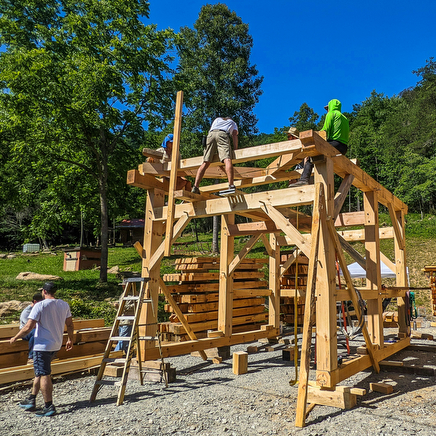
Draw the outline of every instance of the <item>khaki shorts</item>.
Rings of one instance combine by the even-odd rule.
[[[230,145],[230,137],[226,132],[222,131],[210,131],[207,137],[206,147],[204,151],[203,160],[210,163],[213,159],[214,155],[218,152],[219,159],[222,163],[226,159],[234,159],[234,153]]]

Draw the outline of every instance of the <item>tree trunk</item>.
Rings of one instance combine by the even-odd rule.
[[[107,161],[107,152],[106,148],[102,145],[102,154],[101,171],[99,183],[100,196],[101,216],[101,258],[100,281],[102,283],[107,283],[108,250],[108,216],[107,193],[108,166]]]

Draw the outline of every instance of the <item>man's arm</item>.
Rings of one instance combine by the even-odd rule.
[[[72,343],[74,331],[72,319],[72,317],[68,317],[65,322],[67,327],[68,340],[67,340],[65,348],[67,352],[73,348],[73,343]]]
[[[237,150],[238,148],[238,132],[237,130],[233,130],[232,134],[233,146],[234,150]]]
[[[16,342],[17,339],[25,337],[25,336],[33,330],[36,326],[36,321],[32,319],[28,319],[27,323],[25,325],[14,337],[10,339],[10,343],[12,344],[12,343]]]

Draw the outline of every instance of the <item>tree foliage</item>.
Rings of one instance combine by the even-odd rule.
[[[120,204],[125,194],[125,171],[135,166],[140,158],[138,141],[142,139],[144,122],[152,129],[161,126],[170,115],[172,86],[168,76],[170,58],[165,54],[173,37],[171,30],[156,32],[156,26],[143,24],[142,19],[148,16],[149,3],[141,0],[122,0],[118,2],[54,0],[49,1],[7,0],[0,5],[0,41],[7,49],[0,56],[1,67],[0,80],[2,90],[0,107],[5,111],[10,131],[7,141],[15,159],[19,161],[22,156],[29,156],[33,167],[42,166],[51,177],[49,181],[42,181],[46,199],[39,205],[61,200],[59,189],[69,193],[76,192],[76,210],[89,209],[88,200],[99,198],[102,257],[101,280],[106,281],[108,218],[108,204]],[[56,215],[51,207],[42,211],[43,219],[31,222],[37,232],[44,233],[45,226],[52,228]],[[70,167],[74,167],[81,179],[72,191],[67,191]],[[69,201],[61,202],[60,206],[67,206]],[[73,214],[72,208],[66,209]]]

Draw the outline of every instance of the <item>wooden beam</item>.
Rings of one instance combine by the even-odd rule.
[[[235,159],[232,160],[233,164],[241,163],[256,160],[260,157],[263,159],[297,152],[300,153],[302,149],[302,144],[299,139],[262,145],[235,150]],[[203,163],[203,156],[180,160],[180,168],[183,170],[192,169],[196,169]],[[211,162],[211,166],[222,165],[217,155]],[[171,167],[171,163],[167,163],[165,168],[169,171]]]
[[[272,292],[269,299],[268,323],[276,328],[278,328],[280,324],[280,247],[277,242],[277,234],[271,233],[269,240],[270,246],[272,250],[269,259],[269,287]]]
[[[293,153],[289,154],[280,156],[267,166],[267,170],[269,174],[273,174],[280,171],[285,171],[298,163],[303,159],[300,157],[300,153]]]
[[[230,273],[230,263],[234,255],[234,238],[229,235],[228,228],[228,224],[234,224],[235,215],[231,214],[232,215],[223,215],[221,218],[221,236],[220,259],[219,290],[218,321],[218,330],[222,331],[226,337],[232,336],[232,321],[233,299],[233,277]]]
[[[378,207],[378,193],[374,191],[370,192],[366,191],[363,196],[364,200],[365,226],[366,276],[366,287],[370,289],[381,289],[381,284],[380,241],[378,235],[379,224]],[[382,298],[380,297],[376,300],[370,300],[367,304],[367,316],[368,328],[371,338],[372,343],[377,344],[381,349],[384,346],[382,310]]]
[[[265,234],[262,234],[261,237],[262,241],[264,244],[266,250],[269,256],[272,256],[273,250],[268,239]]]
[[[358,253],[341,235],[338,235],[339,240],[342,247],[365,271],[366,269],[366,262],[365,258]]]
[[[189,324],[184,315],[180,309],[177,303],[172,296],[170,292],[161,278],[159,280],[159,285],[162,292],[173,309],[179,320],[182,324],[186,332],[191,340],[197,340],[197,336],[195,334],[192,330]],[[206,362],[207,358],[206,354],[202,349],[200,352],[201,356]]]
[[[396,285],[399,287],[403,287],[408,286],[408,282],[406,260],[406,253],[405,246],[400,242],[404,240],[403,237],[397,238],[395,235],[394,240],[395,266],[396,278]],[[411,326],[406,324],[406,302],[405,298],[397,298],[399,326],[399,332],[408,336],[411,334]],[[405,211],[397,211],[395,213],[397,222],[400,227],[400,234],[405,235]]]
[[[169,185],[167,218],[166,225],[165,248],[165,256],[170,256],[173,239],[172,230],[173,232],[175,202],[174,199],[174,191],[176,190],[177,182],[177,174],[180,156],[180,138],[182,114],[183,102],[183,91],[177,91],[175,115],[173,143],[171,162],[172,161]]]
[[[287,207],[307,205],[313,202],[314,189],[313,185],[307,185],[305,186],[240,195],[239,198],[223,197],[219,197],[189,204],[180,204],[176,205],[175,214],[175,220],[187,214],[192,218],[200,218],[209,216],[218,215],[249,212],[254,211],[258,212],[262,211],[262,202],[267,197],[272,207]],[[165,221],[167,217],[167,207],[156,207],[154,211],[154,221]]]
[[[335,256],[334,250],[329,232],[325,220],[321,220],[318,253],[318,261],[316,291],[317,298],[316,303],[316,341],[317,367],[318,371],[323,371],[328,374],[336,369],[338,364],[337,353],[337,326],[335,292],[336,292],[336,279]],[[315,161],[315,184],[320,183],[324,184],[325,207],[327,216],[331,216],[334,212],[334,176],[332,159],[325,158],[324,159]]]
[[[316,150],[314,155],[322,154],[329,157],[333,158],[334,172],[343,178],[348,174],[354,175],[353,185],[364,192],[371,191],[377,191],[378,195],[379,201],[386,206],[390,203],[394,205],[395,210],[403,210],[407,214],[407,205],[400,200],[375,180],[356,165],[351,162],[345,155],[338,155],[338,151],[326,141],[315,131],[300,132],[300,140],[304,141]],[[302,151],[305,152],[308,147],[304,146]],[[314,151],[311,149],[306,152]]]
[[[335,220],[338,216],[351,187],[354,179],[354,176],[350,174],[347,174],[344,178],[335,196],[334,205],[334,218]]]
[[[398,221],[396,212],[393,207],[392,203],[388,203],[388,208],[394,231],[396,242],[397,240],[398,247],[401,251],[405,249],[405,241],[404,237],[405,235]]]
[[[306,256],[310,255],[311,244],[308,241],[283,215],[269,203],[263,203],[263,207],[265,211],[275,223],[277,227],[281,229],[293,242]]]
[[[280,277],[282,277],[293,263],[295,262],[298,256],[296,252],[298,250],[295,250],[292,254],[282,266],[281,265],[280,272]]]
[[[252,235],[259,234],[259,236],[264,233],[276,233],[281,231],[277,228],[273,222],[269,220],[269,221],[254,222],[237,224],[233,225],[229,225],[229,234],[232,236],[239,236]]]
[[[359,212],[354,212],[338,214],[335,219],[335,227],[342,227],[353,226],[364,225],[365,221],[365,215],[363,211]]]
[[[346,264],[342,249],[341,248],[338,236],[331,219],[327,219],[327,225],[331,236],[334,243],[335,250],[337,254],[338,258],[346,283],[350,298],[353,304],[358,319],[362,316],[358,300],[351,277]],[[380,369],[378,362],[375,357],[373,345],[365,323],[362,328],[362,332],[367,348],[374,370],[378,373]]]
[[[350,242],[358,241],[365,242],[365,232],[364,228],[359,230],[347,230],[343,231],[343,230],[337,232],[346,240]],[[378,231],[379,235],[379,239],[392,239],[394,236],[393,227],[387,227],[385,228],[379,228]]]
[[[252,236],[250,239],[244,246],[240,251],[237,256],[233,259],[229,266],[229,274],[233,274],[233,273],[240,264],[245,257],[250,251],[257,242],[259,239],[261,235],[259,233],[258,235]],[[230,232],[229,231],[229,236],[231,236]]]
[[[160,189],[168,192],[168,181],[164,181],[156,179],[155,175],[147,174],[142,174],[137,170],[133,169],[128,171],[127,176],[127,185],[138,187],[144,189]]]
[[[295,426],[300,427],[305,427],[307,399],[310,361],[310,352],[312,336],[312,328],[314,319],[315,309],[316,269],[317,269],[319,241],[320,219],[325,219],[325,209],[324,186],[319,182],[316,187],[313,211],[312,234],[312,241],[311,250],[309,258],[309,264],[306,293],[303,329],[302,347],[301,352],[300,369]]]
[[[385,255],[381,252],[380,251],[380,256],[381,260],[391,271],[396,272],[396,267],[394,263]]]

